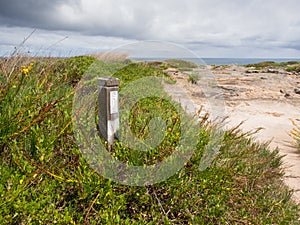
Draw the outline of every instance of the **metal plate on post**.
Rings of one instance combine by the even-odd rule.
[[[110,114],[113,114],[118,113],[118,91],[110,91]]]

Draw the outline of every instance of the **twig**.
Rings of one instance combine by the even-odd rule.
[[[154,195],[156,199],[164,214],[167,215],[167,214],[162,205],[158,197],[157,196],[156,192],[155,191],[154,189],[153,191]]]
[[[66,36],[56,42],[52,44],[48,47],[45,49],[47,50],[51,49],[53,47],[61,42],[62,42],[70,37]]]
[[[99,192],[96,197],[90,205],[88,209],[88,211],[85,217],[85,220],[84,224],[87,224],[87,220],[90,213],[90,211],[93,206],[100,195]]]
[[[18,47],[16,47],[14,51],[11,55],[12,56],[14,56],[18,51],[20,47],[24,45],[29,38],[36,32],[36,29],[34,29],[28,36],[24,38],[24,40],[20,43]]]

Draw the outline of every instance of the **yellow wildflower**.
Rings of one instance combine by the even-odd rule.
[[[31,62],[28,67],[29,72],[31,69],[32,71],[32,68],[34,64],[35,63]]]
[[[27,66],[23,66],[20,68],[22,68],[21,72],[22,70],[22,74],[26,75],[31,71],[34,64],[32,61],[29,65],[30,66],[25,67]]]
[[[22,68],[22,73],[26,75],[29,73],[29,69],[28,68],[24,68],[23,70]]]

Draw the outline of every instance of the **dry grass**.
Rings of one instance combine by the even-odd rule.
[[[93,57],[99,60],[107,62],[115,62],[122,61],[120,62],[127,60],[128,58],[128,54],[124,53],[105,52],[102,53],[92,54],[87,55]]]
[[[295,119],[297,120],[291,120],[292,124],[293,122],[294,127],[290,133],[289,135],[294,139],[294,144],[298,149],[300,152],[300,119]]]

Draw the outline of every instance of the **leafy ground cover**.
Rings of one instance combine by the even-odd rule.
[[[267,144],[255,144],[249,135],[241,133],[238,128],[226,131],[219,153],[210,167],[203,171],[199,170],[199,164],[210,135],[218,126],[205,119],[199,123],[195,153],[182,169],[168,179],[160,183],[141,187],[125,186],[104,178],[93,170],[83,157],[75,141],[72,126],[72,102],[76,85],[84,73],[96,61],[94,57],[84,56],[61,59],[49,58],[34,58],[18,56],[4,59],[0,62],[0,195],[0,224],[299,224],[299,207],[291,201],[291,193],[282,181],[281,159],[275,151],[270,153]],[[120,160],[139,165],[152,163],[165,158],[178,144],[178,137],[180,133],[179,117],[169,103],[157,98],[140,101],[135,107],[130,118],[133,131],[140,139],[148,135],[149,131],[143,121],[147,121],[152,111],[158,111],[170,118],[167,125],[166,136],[163,145],[147,154],[143,153],[136,154],[118,142],[113,148],[112,154]],[[120,79],[121,89],[134,80],[143,77],[152,76],[163,77],[162,68],[145,63],[126,64],[114,75]],[[112,65],[101,61],[102,68],[111,68]],[[115,66],[121,66],[119,61]]]

